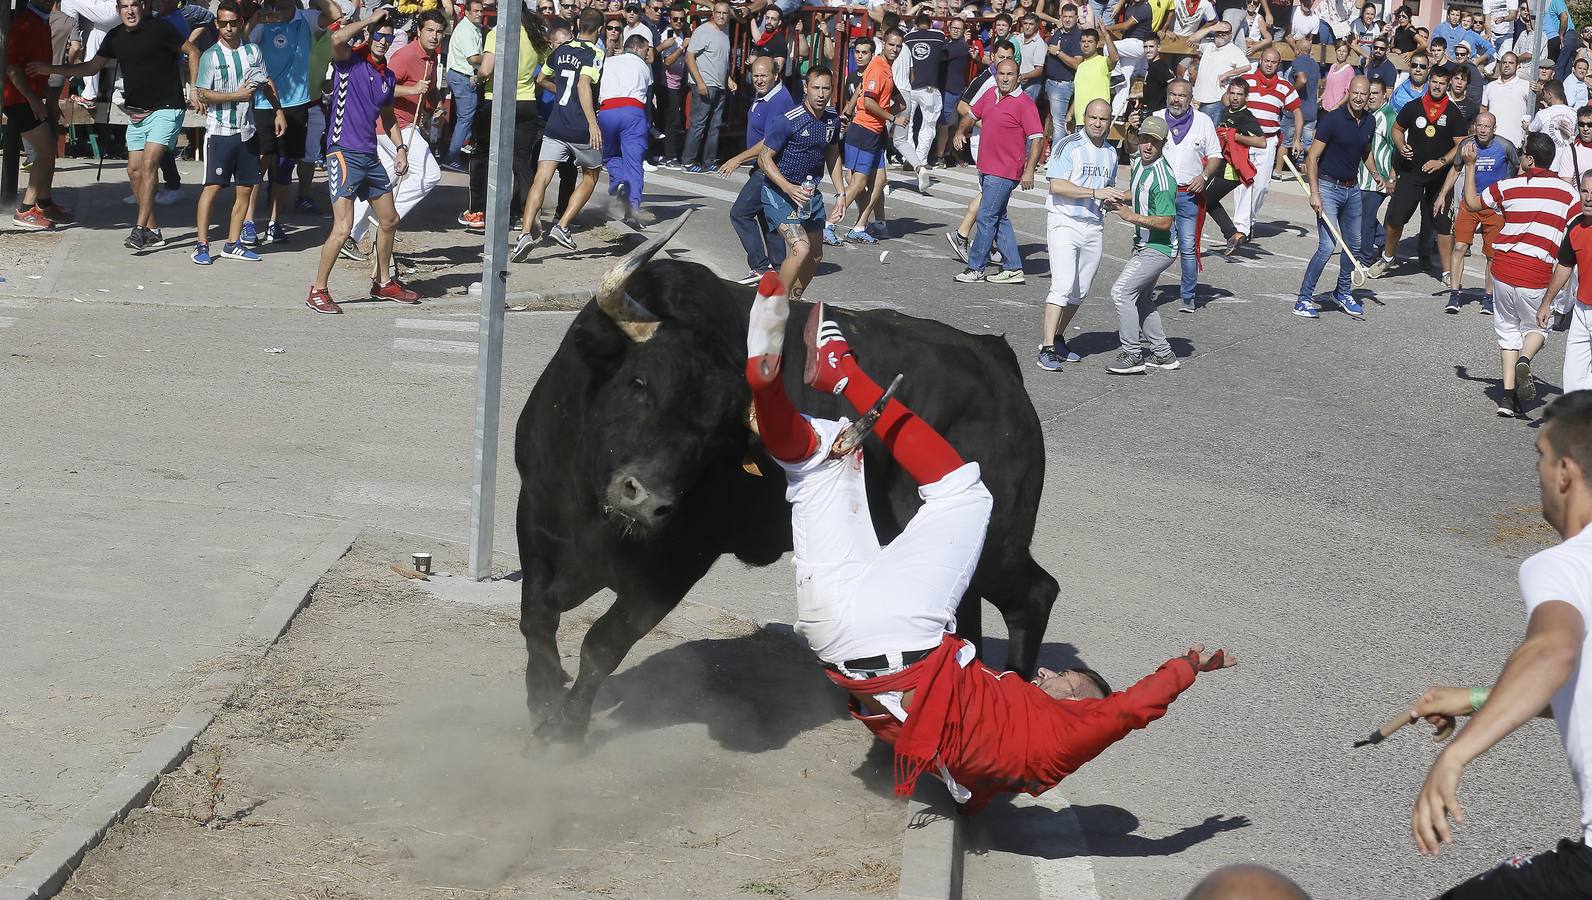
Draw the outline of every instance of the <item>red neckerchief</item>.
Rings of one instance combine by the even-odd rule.
[[[1520,174],[1525,177],[1541,177],[1558,179],[1558,176],[1554,171],[1540,167],[1533,166]]]
[[[1437,120],[1445,113],[1450,101],[1445,94],[1434,105],[1428,91],[1420,96],[1420,101],[1428,123],[1435,125]]]
[[[379,61],[374,57],[369,46],[366,46],[359,51],[367,63],[377,70],[380,74],[385,75],[387,71],[387,66],[385,57]]]
[[[1270,89],[1283,81],[1281,75],[1271,76],[1266,76],[1258,67],[1244,76],[1240,76],[1240,78],[1254,78],[1253,87],[1262,91]]]
[[[1587,148],[1592,149],[1592,142],[1583,141],[1578,138],[1574,143],[1575,146]]]

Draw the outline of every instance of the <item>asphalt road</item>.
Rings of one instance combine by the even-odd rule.
[[[1408,840],[1408,807],[1435,749],[1412,733],[1370,750],[1348,747],[1430,683],[1490,680],[1523,630],[1514,567],[1553,537],[1539,525],[1529,424],[1497,419],[1485,393],[1498,379],[1491,324],[1474,306],[1445,317],[1433,278],[1412,272],[1378,281],[1363,323],[1333,312],[1309,322],[1287,312],[1315,237],[1302,196],[1274,190],[1258,249],[1238,262],[1206,257],[1207,306],[1166,320],[1184,369],[1128,378],[1106,374],[1116,320],[1104,296],[1130,246],[1130,230],[1114,221],[1093,293],[1068,340],[1086,359],[1054,374],[1031,367],[1046,273],[1041,195],[1024,194],[1015,215],[1030,273],[1026,286],[958,285],[942,234],[973,187],[964,170],[943,174],[926,199],[900,183],[889,202],[895,238],[880,247],[832,249],[810,294],[840,305],[895,308],[1010,338],[1047,434],[1047,482],[1034,554],[1063,584],[1047,637],[1046,662],[1081,659],[1124,685],[1196,640],[1234,649],[1242,663],[1195,686],[1164,720],[1107,752],[1046,799],[1053,809],[995,808],[976,831],[967,890],[1146,900],[1179,896],[1204,872],[1226,862],[1256,860],[1289,872],[1320,897],[1428,896],[1501,858],[1573,834],[1578,806],[1555,733],[1535,722],[1473,767],[1461,791],[1471,821],[1438,860],[1418,858]],[[416,218],[412,245],[439,264],[421,284],[442,298],[417,310],[363,303],[336,320],[303,309],[314,231],[255,267],[196,269],[179,247],[134,260],[123,249],[119,186],[88,189],[81,169],[66,180],[86,226],[42,244],[0,287],[0,375],[14,408],[0,445],[0,520],[14,537],[0,565],[0,737],[19,764],[0,776],[0,874],[114,772],[234,640],[257,604],[340,518],[457,541],[467,537],[474,356],[469,238],[449,226],[464,191],[452,176]],[[724,216],[737,182],[658,172],[648,186],[657,213],[702,206],[671,251],[734,275],[746,270]],[[692,599],[767,622],[791,618],[791,570],[724,563],[699,585]],[[507,320],[504,433],[570,318],[560,313],[514,313]],[[511,273],[510,291],[591,283],[608,258],[613,234],[569,259],[546,249]],[[497,509],[497,548],[511,554],[514,477],[505,443]],[[1553,338],[1538,368],[1556,385],[1562,341]],[[169,239],[191,222],[191,199],[167,212]],[[332,285],[347,295],[360,277],[350,267]]]

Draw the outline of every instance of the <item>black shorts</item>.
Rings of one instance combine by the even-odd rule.
[[[1454,231],[1454,215],[1451,206],[1448,211],[1434,215],[1432,219],[1434,230],[1437,235],[1444,236],[1451,236]],[[1463,199],[1456,202],[1463,203]]]
[[[13,130],[19,135],[27,134],[45,122],[35,116],[30,105],[25,103],[3,106],[3,112],[7,122],[7,128]]]
[[[261,180],[260,159],[257,134],[246,141],[239,134],[227,135],[206,135],[204,149],[205,185],[227,186],[235,181],[239,186],[251,186],[259,184]]]
[[[1444,176],[1442,172],[1428,174],[1417,169],[1400,173],[1388,205],[1384,225],[1401,228],[1411,220],[1418,209],[1426,220],[1430,220],[1433,203],[1441,191]]]
[[[309,104],[282,108],[287,127],[280,139],[275,135],[274,114],[271,110],[255,110],[257,129],[256,137],[261,155],[289,159],[303,159],[306,155],[308,126]]]
[[[1535,855],[1512,858],[1444,893],[1439,900],[1567,900],[1592,896],[1592,851],[1584,842],[1563,839],[1555,850]]]

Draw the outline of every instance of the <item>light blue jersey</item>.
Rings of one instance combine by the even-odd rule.
[[[310,59],[315,29],[312,24],[318,22],[319,11],[299,9],[293,19],[287,22],[265,23],[255,26],[250,35],[250,42],[258,45],[263,54],[267,70],[277,92],[281,106],[285,108],[304,105],[310,102],[309,77]],[[268,99],[257,93],[254,104],[256,109],[271,109]]]
[[[1064,179],[1077,186],[1093,190],[1115,185],[1117,172],[1117,149],[1107,141],[1097,148],[1081,129],[1065,138],[1055,146],[1047,166],[1046,175],[1048,179]],[[1103,225],[1103,212],[1098,201],[1086,198],[1070,199],[1051,193],[1049,197],[1049,207],[1052,220],[1058,216],[1072,220],[1074,224]]]

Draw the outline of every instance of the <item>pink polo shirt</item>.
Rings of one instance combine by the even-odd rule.
[[[971,108],[974,116],[979,120],[980,132],[977,163],[979,172],[1020,181],[1027,159],[1027,141],[1042,137],[1042,123],[1034,101],[1020,90],[1008,95],[1001,95],[998,88],[985,92]]]

